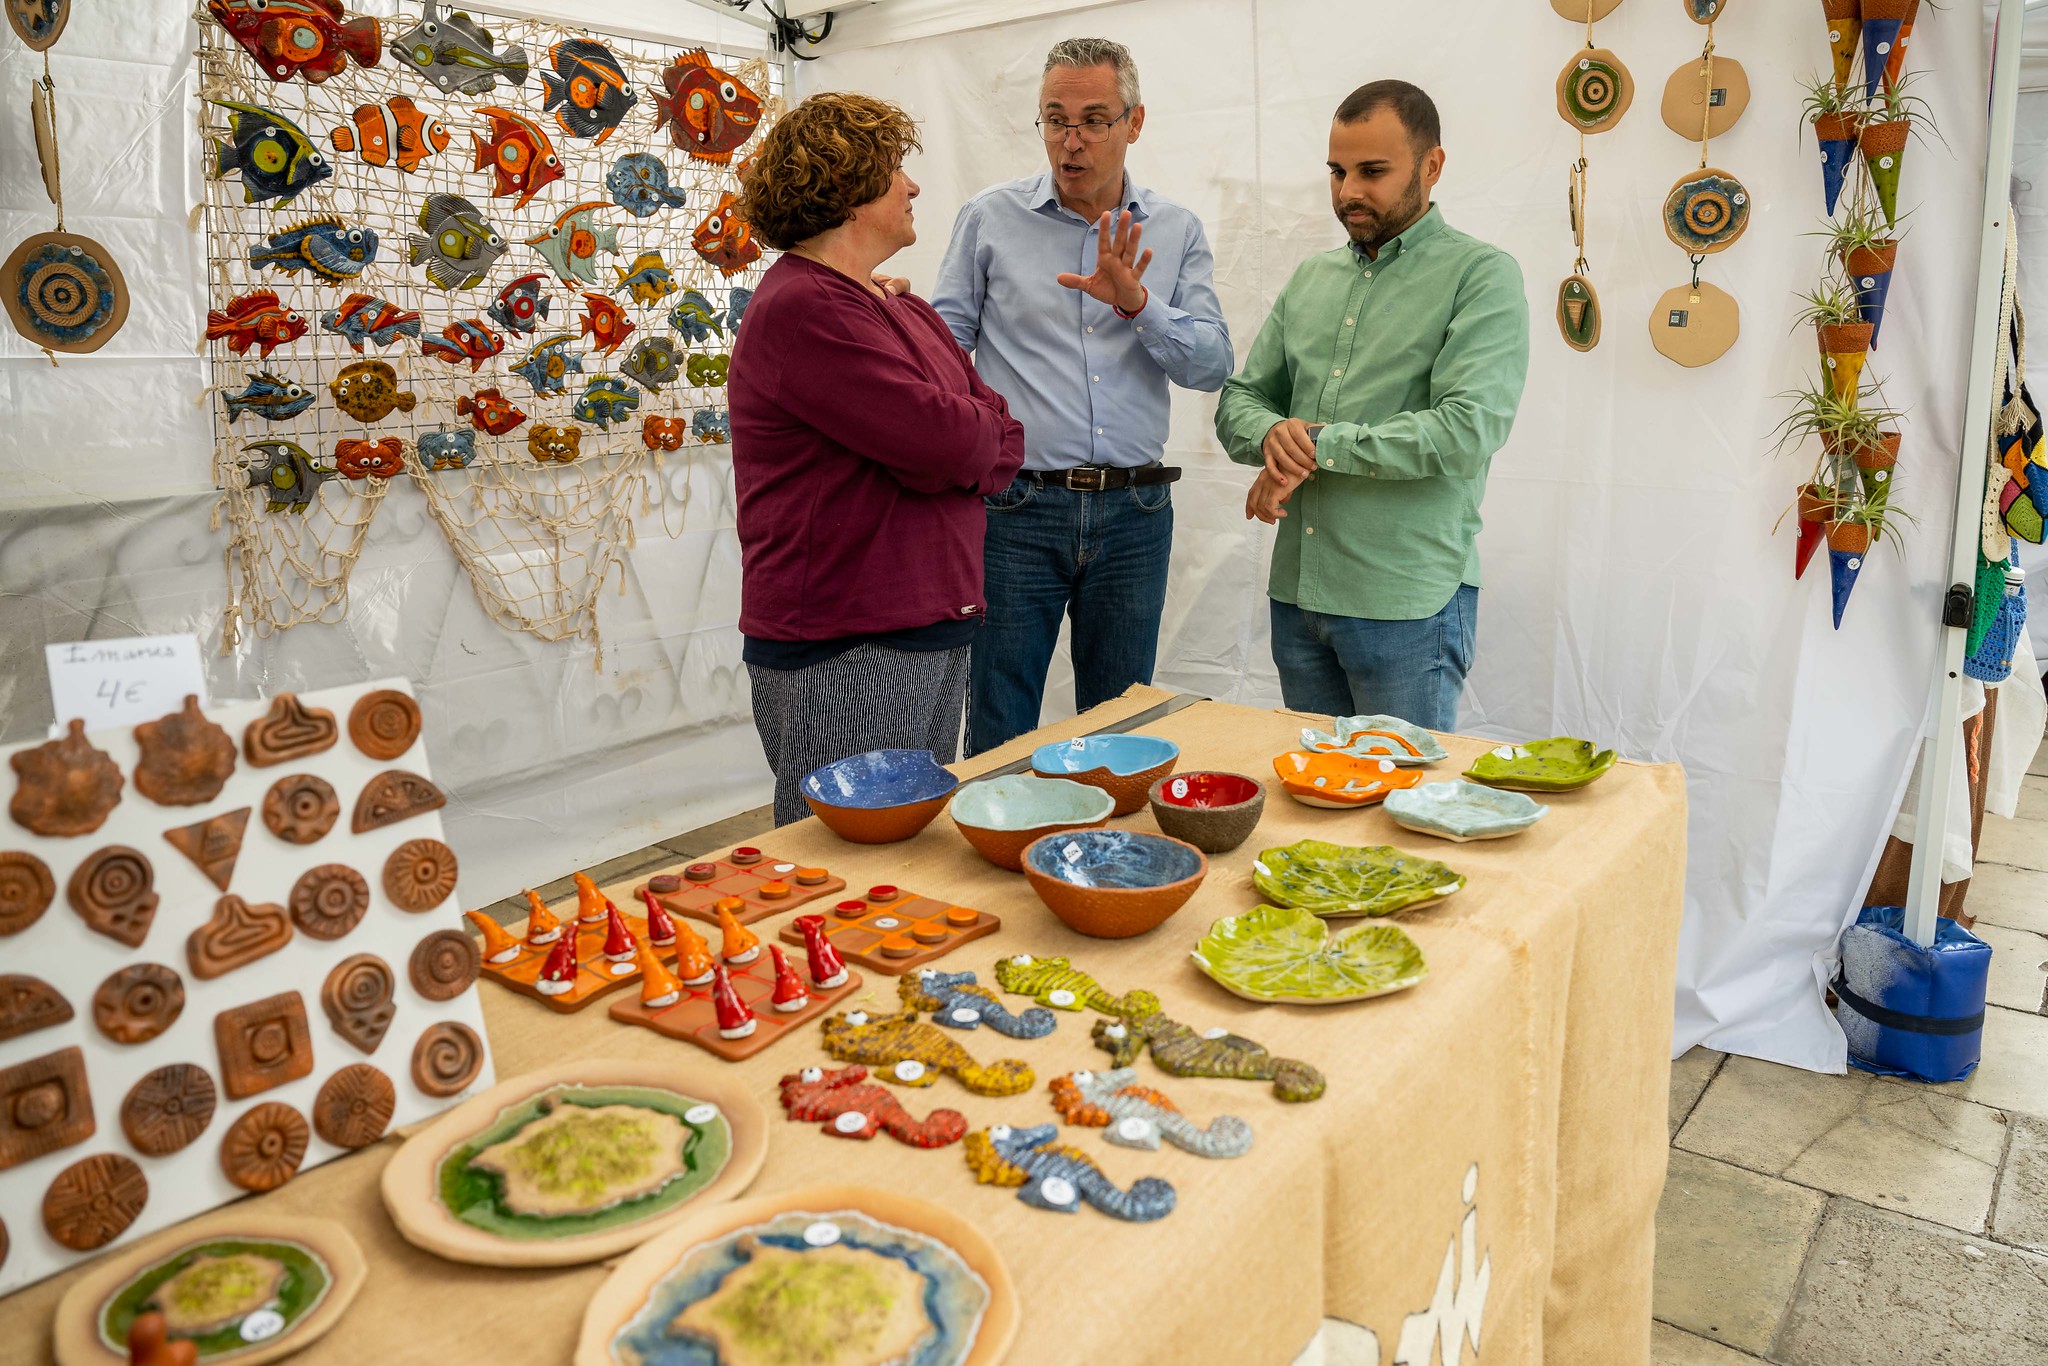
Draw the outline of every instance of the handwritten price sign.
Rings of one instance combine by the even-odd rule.
[[[196,637],[185,634],[65,643],[45,646],[57,734],[73,718],[83,719],[89,729],[136,724],[178,710],[187,694],[196,694],[203,705],[208,699]]]

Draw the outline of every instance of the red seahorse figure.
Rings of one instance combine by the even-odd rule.
[[[961,1112],[946,1108],[934,1109],[925,1121],[916,1121],[891,1092],[876,1084],[867,1082],[868,1071],[860,1065],[837,1068],[808,1067],[780,1079],[781,1102],[791,1121],[822,1121],[822,1131],[832,1136],[865,1140],[885,1131],[900,1142],[923,1148],[940,1148],[962,1139],[968,1124]]]

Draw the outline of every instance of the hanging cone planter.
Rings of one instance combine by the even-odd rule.
[[[1880,81],[1889,89],[1895,84],[1902,69],[1903,55],[1920,0],[1861,0],[1861,35],[1867,97],[1874,97]]]
[[[1809,484],[1801,489],[1798,496],[1797,543],[1795,553],[1795,579],[1802,578],[1825,534],[1827,523],[1834,509],[1833,491],[1823,485]]]
[[[1833,63],[1833,82],[1838,92],[1846,92],[1852,80],[1859,45],[1861,0],[1822,0],[1822,4]]]
[[[1874,328],[1868,323],[1817,324],[1821,352],[1835,398],[1844,403],[1853,405],[1856,400],[1862,370],[1871,342]]]
[[[1827,215],[1834,216],[1852,158],[1858,146],[1859,117],[1854,113],[1836,112],[1819,115],[1813,121],[1821,152]]]
[[[1865,123],[1859,131],[1858,141],[1888,226],[1896,226],[1897,200],[1900,170],[1911,126],[1910,118],[1882,122]]]
[[[1896,258],[1898,246],[1897,241],[1890,241],[1866,248],[1859,248],[1843,253],[1843,266],[1851,278],[1857,294],[1862,320],[1872,326],[1872,347],[1876,345]]]
[[[1833,625],[1839,630],[1849,598],[1871,544],[1870,527],[1865,523],[1836,521],[1827,525],[1826,534],[1830,555]]]
[[[1897,463],[1901,437],[1899,432],[1890,431],[1880,433],[1878,445],[1864,445],[1856,450],[1854,457],[1865,498],[1874,501],[1888,492],[1893,470]]]

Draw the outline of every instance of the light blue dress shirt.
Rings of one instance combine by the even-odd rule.
[[[1140,249],[1155,253],[1143,279],[1150,297],[1135,319],[1127,321],[1106,304],[1056,282],[1059,273],[1091,274],[1096,264],[1097,225],[1059,204],[1049,170],[985,190],[961,209],[930,300],[962,347],[973,352],[980,378],[1002,395],[1025,430],[1026,470],[1054,470],[1086,465],[1133,467],[1161,460],[1168,431],[1168,381],[1199,391],[1218,391],[1234,366],[1232,347],[1212,280],[1213,258],[1199,220],[1188,209],[1125,181],[1125,203],[1144,230]]]

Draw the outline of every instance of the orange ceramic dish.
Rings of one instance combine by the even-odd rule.
[[[1292,751],[1279,755],[1273,762],[1276,773],[1288,794],[1305,805],[1343,809],[1378,803],[1393,791],[1415,786],[1423,779],[1424,771],[1418,768],[1403,768],[1386,759],[1361,758],[1334,752],[1314,753]]]

